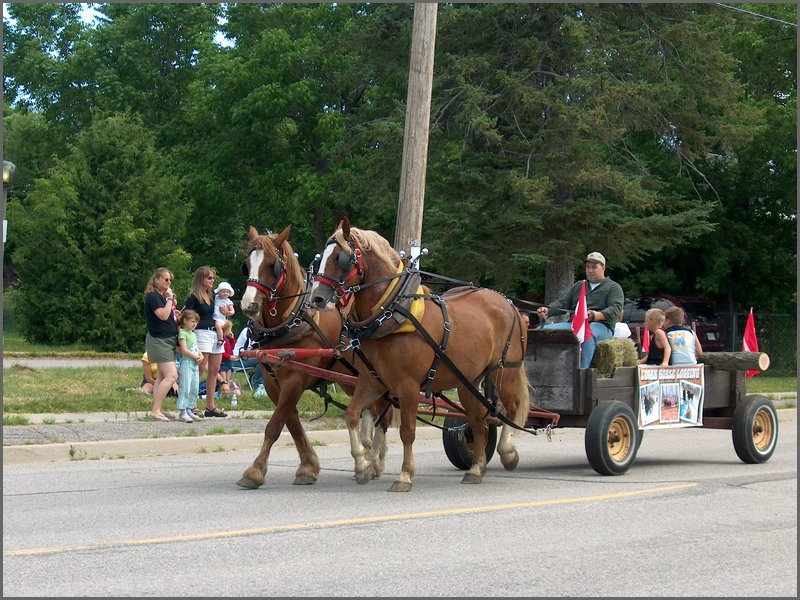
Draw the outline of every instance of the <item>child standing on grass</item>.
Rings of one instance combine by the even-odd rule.
[[[640,364],[668,366],[670,362],[671,348],[665,332],[662,328],[665,322],[665,312],[657,308],[651,308],[645,314],[645,322],[646,330],[645,335],[653,335],[652,339],[649,345],[649,352],[637,362]]]
[[[236,342],[236,338],[232,332],[233,324],[230,320],[226,320],[223,326],[223,335],[224,347],[222,360],[219,373],[222,374],[223,382],[228,383],[230,382],[233,370],[233,353]]]
[[[191,408],[197,400],[199,392],[199,364],[204,357],[198,348],[195,331],[200,319],[199,315],[195,310],[187,309],[181,313],[178,322],[180,328],[178,335],[179,353],[181,357],[179,369],[179,393],[177,404],[179,411],[179,419],[184,422],[191,423],[197,420]]]

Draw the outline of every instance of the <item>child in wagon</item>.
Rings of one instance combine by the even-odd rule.
[[[639,364],[666,366],[670,365],[671,348],[665,332],[662,328],[665,322],[665,313],[661,309],[655,308],[651,308],[645,314],[645,322],[646,330],[645,335],[653,335],[647,354],[639,360]]]
[[[233,316],[235,311],[233,302],[231,299],[234,294],[234,290],[230,284],[223,281],[219,285],[214,291],[215,297],[214,296],[213,316],[217,338],[217,346],[222,347],[224,344],[224,327],[228,317]]]

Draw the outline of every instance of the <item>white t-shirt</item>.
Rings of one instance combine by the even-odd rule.
[[[220,309],[223,307],[233,307],[234,305],[232,300],[228,298],[215,297],[214,304],[213,315],[214,321],[223,321],[227,320],[227,316],[223,315]]]

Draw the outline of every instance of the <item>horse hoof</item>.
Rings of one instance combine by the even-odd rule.
[[[316,478],[306,475],[301,476],[297,476],[293,482],[293,485],[311,485],[316,482]]]
[[[512,471],[518,466],[519,462],[519,455],[516,451],[509,456],[501,456],[501,462],[507,471]]]
[[[243,476],[237,483],[237,485],[243,488],[248,489],[257,489],[263,484]]]
[[[463,477],[461,483],[464,484],[480,484],[482,481],[482,476],[476,475],[472,473],[467,472]]]
[[[403,482],[395,481],[389,489],[388,491],[393,492],[409,492],[412,488],[412,484],[408,482]]]
[[[355,474],[355,480],[359,485],[363,485],[367,483],[372,479],[371,475],[371,471],[361,471],[356,473]]]

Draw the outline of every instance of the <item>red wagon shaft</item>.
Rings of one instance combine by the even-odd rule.
[[[329,348],[274,348],[270,349],[248,350],[241,353],[245,358],[255,358],[260,362],[267,362],[271,364],[279,364],[313,374],[327,381],[354,386],[357,380],[357,376],[340,373],[299,362],[294,359],[321,358],[338,358],[341,354],[337,349]],[[463,418],[464,414],[459,403],[455,401],[447,401],[439,397],[426,398],[424,394],[420,391],[420,404],[432,407],[428,409],[420,409],[419,414],[430,416],[452,417]],[[551,421],[551,427],[557,427],[560,414],[531,405],[529,411],[529,417]],[[484,419],[491,425],[497,425],[501,423],[499,419],[487,414]]]
[[[272,364],[280,364],[307,372],[329,381],[342,384],[355,385],[357,377],[340,373],[299,362],[292,359],[323,358],[337,358],[341,355],[338,350],[329,348],[276,348],[272,349],[248,350],[240,354],[246,358],[255,358],[260,362],[268,362]]]

